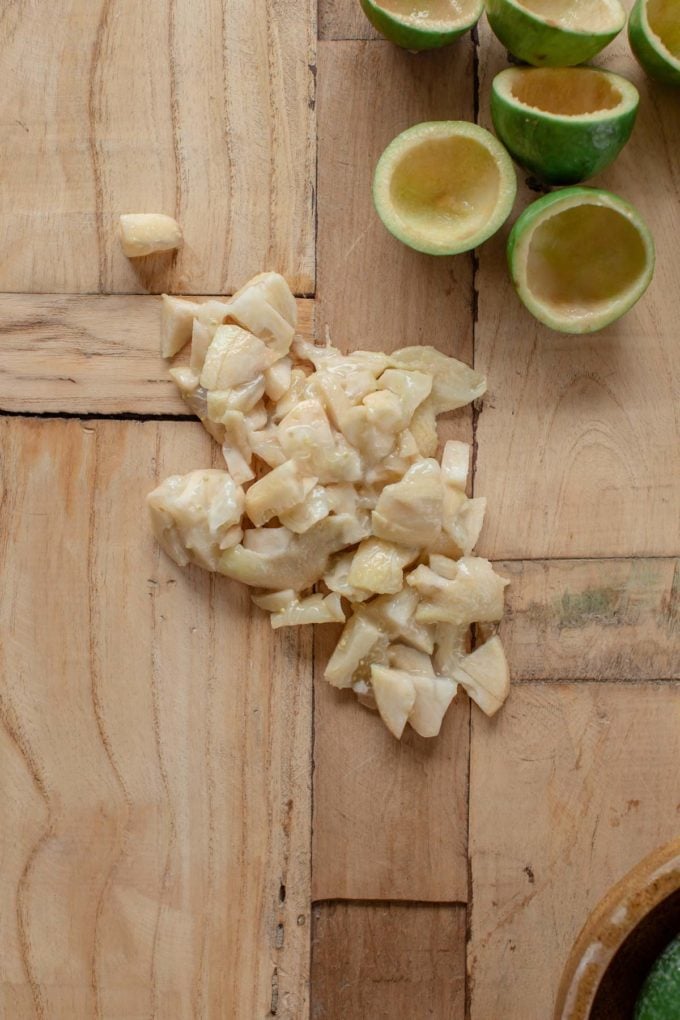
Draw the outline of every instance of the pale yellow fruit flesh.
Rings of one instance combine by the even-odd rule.
[[[612,22],[612,8],[603,0],[515,0],[517,6],[529,12],[543,21],[549,23],[557,23],[561,28],[579,32],[590,32],[595,33],[609,30]]]
[[[526,270],[526,278],[533,296],[544,304],[576,314],[593,310],[625,294],[646,270],[647,252],[639,232],[625,217],[613,209],[591,205],[578,205],[548,218],[535,229],[530,242]]]
[[[680,11],[677,0],[649,0],[647,7],[647,17],[650,28],[658,38],[666,49],[676,60],[680,60]]]
[[[445,25],[458,21],[466,14],[472,11],[475,5],[470,2],[458,2],[458,0],[378,0],[378,6],[387,12],[405,21],[421,24],[425,27],[434,27],[440,24]]]
[[[580,116],[616,108],[622,101],[622,94],[605,75],[591,69],[551,68],[517,72],[510,79],[510,95],[523,105],[558,116]]]
[[[496,209],[501,185],[501,175],[492,154],[474,138],[455,136],[428,139],[404,152],[393,172],[390,189],[392,205],[401,220],[409,226],[409,232],[437,245],[461,242],[483,230]]]

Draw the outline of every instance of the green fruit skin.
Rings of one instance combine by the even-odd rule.
[[[637,113],[637,106],[609,120],[567,123],[538,116],[529,109],[520,110],[503,101],[493,89],[491,99],[491,112],[496,133],[516,161],[541,180],[552,185],[576,184],[597,174],[614,161],[631,136]]]
[[[628,24],[628,35],[631,48],[637,60],[649,76],[663,83],[675,86],[680,86],[680,71],[665,61],[651,45],[645,34],[642,23],[644,0],[637,0],[631,12]]]
[[[379,7],[371,0],[360,0],[362,9],[370,22],[385,38],[399,46],[412,51],[422,51],[444,47],[456,40],[476,24],[479,15],[468,25],[449,30],[417,28],[403,23]]]
[[[644,984],[636,1005],[634,1016],[635,1020],[676,1020],[680,1015],[680,937],[677,937],[667,948],[654,965]]]
[[[576,186],[546,195],[529,205],[519,216],[510,233],[507,244],[507,259],[513,284],[522,301],[520,285],[515,269],[515,250],[525,230],[532,226],[536,219],[540,219],[549,207],[568,198],[579,197],[591,200],[593,196],[605,194],[609,197],[609,193],[597,188]],[[638,215],[631,205],[619,196],[615,196],[620,204]],[[558,326],[545,322],[550,328],[563,332],[571,332],[563,326]],[[654,255],[652,249],[651,270],[647,286],[651,280],[654,264]],[[585,332],[595,332],[603,327],[596,325]],[[623,310],[618,317],[622,316],[636,301],[627,308]],[[573,332],[584,332],[580,329]]]
[[[619,30],[610,33],[593,35],[571,32],[543,23],[524,10],[509,5],[506,0],[486,0],[487,18],[494,33],[501,42],[515,57],[535,66],[573,66],[588,60],[597,54],[617,35]]]

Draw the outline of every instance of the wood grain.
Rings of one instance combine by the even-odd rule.
[[[169,363],[160,356],[160,301],[152,296],[57,295],[13,295],[0,295],[0,410],[16,412],[120,413],[176,415],[188,412],[168,374]],[[312,300],[298,300],[299,332],[306,337],[313,336],[314,308]]]
[[[506,613],[500,629],[515,680],[555,679],[561,680],[680,679],[680,561],[672,559],[630,559],[500,562],[497,570],[512,582],[506,593]]]
[[[210,443],[200,427],[191,424],[1,420],[2,458],[0,531],[3,597],[0,608],[0,777],[2,882],[0,886],[0,1015],[22,1017],[265,1017],[275,1005],[278,1017],[306,1017],[309,939],[311,707],[310,635],[303,631],[273,636],[263,614],[252,614],[246,590],[193,570],[180,570],[158,551],[150,535],[142,500],[159,476],[211,462]]]
[[[327,40],[380,39],[379,34],[373,27],[363,12],[360,5],[359,0],[319,0],[318,17],[318,30],[320,39]]]
[[[428,343],[469,362],[472,357],[472,261],[468,258],[433,260],[407,249],[388,234],[371,208],[370,181],[376,159],[393,135],[415,121],[440,116],[472,116],[472,48],[468,40],[443,54],[411,55],[383,43],[338,42],[321,44],[319,67],[319,227],[317,329],[322,334],[328,325],[334,343],[345,349],[362,348],[390,350],[409,343]],[[439,740],[428,742],[409,734],[399,745],[365,709],[327,687],[321,676],[335,636],[325,629],[317,635],[315,646],[316,697],[315,701],[313,897],[318,898],[410,899],[428,901],[465,901],[467,894],[466,833],[468,706],[464,698],[451,711]],[[464,410],[442,424],[440,435],[472,441],[471,413]]]
[[[372,207],[371,180],[379,155],[396,134],[420,120],[473,118],[473,47],[468,37],[443,52],[412,55],[387,43],[361,42],[321,43],[319,49],[318,106],[319,121],[317,326],[322,335],[328,325],[333,341],[342,348],[373,347],[392,350],[407,344],[428,343],[469,362],[472,357],[472,257],[433,258],[410,250],[386,231]]]
[[[465,993],[465,907],[452,905],[341,903],[319,903],[313,909],[312,974],[311,1020],[392,1020],[397,1016],[411,1020],[463,1020]]]
[[[677,836],[680,801],[677,764],[680,753],[680,684],[649,683],[627,684],[535,684],[515,686],[503,711],[491,721],[473,711],[472,727],[470,810],[470,843],[472,882],[471,933],[468,962],[471,985],[471,1020],[544,1020],[552,1015],[557,985],[574,938],[601,896],[649,851]]]
[[[130,0],[76,0],[57,12],[45,1],[6,5],[0,29],[0,77],[12,83],[0,100],[0,119],[5,126],[4,155],[0,172],[0,291],[83,292],[226,292],[265,267],[288,275],[297,294],[314,291],[314,209],[315,141],[314,82],[316,11],[314,0],[258,0],[226,6],[218,0],[159,0],[149,5]],[[185,244],[179,253],[129,261],[123,256],[116,233],[119,214],[126,212],[163,212],[176,217],[184,230]]]
[[[680,549],[680,374],[676,354],[680,320],[680,304],[673,297],[680,289],[677,238],[680,227],[680,162],[676,99],[668,90],[649,82],[633,60],[624,34],[597,61],[630,77],[641,92],[641,106],[633,138],[614,165],[591,182],[622,195],[636,205],[653,231],[657,249],[656,276],[647,294],[626,317],[596,335],[580,338],[557,334],[538,324],[514,296],[504,259],[507,228],[481,248],[478,274],[479,316],[475,336],[475,366],[489,375],[490,387],[478,424],[477,490],[487,496],[493,511],[483,533],[479,549],[496,559],[519,558],[679,555]],[[492,77],[506,64],[505,55],[485,24],[480,27],[481,121],[489,126],[488,99]],[[538,196],[522,185],[516,211]]]
[[[368,899],[463,902],[467,900],[467,798],[469,730],[469,703],[463,694],[452,704],[437,740],[427,740],[408,730],[398,743],[385,728],[378,716],[360,705],[352,695],[334,690],[320,676],[337,638],[337,629],[319,627],[315,636],[314,793],[312,899]]]

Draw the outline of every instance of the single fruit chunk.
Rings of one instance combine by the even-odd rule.
[[[631,47],[636,58],[649,76],[667,84],[680,86],[680,6],[673,0],[637,0],[631,12],[628,25],[628,34]]]
[[[605,190],[573,187],[545,196],[532,204],[518,218],[509,237],[507,251],[511,275],[520,298],[535,317],[554,330],[581,334],[599,330],[625,314],[643,294],[651,280],[654,268],[654,245],[650,232],[637,211],[623,199]]]
[[[412,679],[409,674],[399,670],[390,669],[378,664],[373,664],[370,671],[373,694],[381,717],[387,727],[397,739],[400,739],[409,716],[416,702],[416,690]]]
[[[361,0],[361,5],[368,19],[383,36],[395,44],[413,51],[420,51],[442,47],[452,42],[474,26],[480,18],[483,8],[483,0],[379,0]]]
[[[182,231],[177,222],[172,217],[162,214],[148,213],[122,214],[119,221],[121,245],[124,253],[128,258],[135,258],[176,249],[182,246]]]
[[[572,0],[486,0],[487,17],[496,36],[515,57],[536,66],[571,66],[589,60],[610,43],[626,24],[626,14],[619,0],[583,0],[577,3]]]
[[[498,636],[493,636],[454,667],[451,673],[451,679],[462,685],[469,695],[488,717],[494,715],[506,700],[510,689],[509,669],[501,641]]]
[[[593,176],[612,163],[630,137],[635,121],[640,97],[635,87],[623,77],[594,68],[524,68],[512,67],[502,71],[494,78],[491,99],[491,112],[496,132],[515,160],[542,180],[550,184],[575,184]]]
[[[376,168],[373,185],[373,196],[376,209],[383,223],[394,236],[415,250],[434,255],[450,255],[468,251],[486,240],[499,229],[511,211],[516,193],[516,176],[511,160],[503,146],[486,130],[474,124],[462,121],[423,122],[403,132],[393,140],[383,153]]]
[[[680,935],[670,943],[670,944],[655,963],[644,984],[636,1004],[634,1016],[635,1020],[669,1020],[680,1015]]]

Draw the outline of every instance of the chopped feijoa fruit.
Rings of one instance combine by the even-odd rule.
[[[486,712],[495,711],[509,690],[497,667],[501,649],[487,662],[494,645],[467,657],[467,627],[501,619],[505,584],[485,559],[472,555],[483,523],[486,500],[466,496],[471,451],[468,444],[449,440],[438,455],[437,416],[470,404],[485,393],[486,378],[470,367],[426,344],[406,347],[391,353],[358,350],[348,353],[295,335],[297,305],[284,279],[274,272],[255,277],[230,299],[196,302],[165,296],[162,307],[163,352],[172,357],[189,341],[188,362],[169,370],[186,402],[221,448],[226,470],[204,469],[166,479],[148,497],[152,526],[161,547],[180,565],[192,563],[252,587],[254,604],[269,614],[272,629],[310,624],[345,624],[323,675],[333,687],[352,690],[362,705],[377,712],[397,739],[407,725],[423,738],[435,738],[457,690],[456,669]]]
[[[554,185],[576,184],[593,176],[613,162],[630,137],[635,122],[639,101],[637,89],[624,77],[595,68],[529,68],[511,67],[502,71],[494,78],[491,97],[491,112],[496,133],[516,161],[540,179]]]
[[[373,196],[376,209],[383,223],[394,236],[415,250],[434,255],[452,255],[471,250],[493,235],[506,220],[512,208],[516,193],[516,174],[509,155],[496,138],[483,128],[465,121],[439,121],[418,124],[397,136],[384,151],[376,168],[373,184]]]
[[[541,322],[557,331],[579,334],[597,331],[624,315],[640,298],[650,283],[654,268],[654,245],[650,232],[638,212],[627,202],[612,193],[598,189],[572,187],[547,195],[530,205],[516,221],[508,241],[508,259],[511,275],[519,296],[530,312]]]

